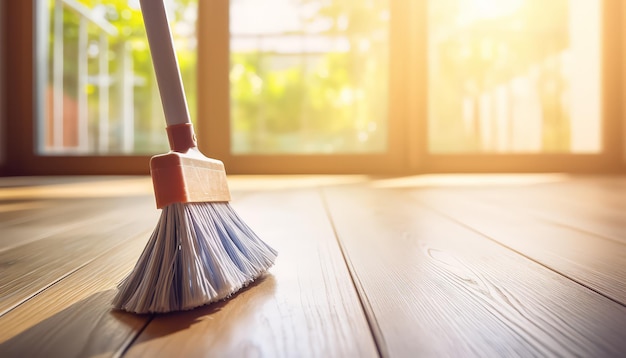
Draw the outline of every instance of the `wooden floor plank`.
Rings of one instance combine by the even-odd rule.
[[[4,273],[0,277],[0,316],[42,290],[93,260],[100,255],[131,237],[153,227],[158,219],[158,212],[153,206],[149,197],[136,198],[135,197],[117,198],[114,210],[103,210],[92,219],[84,221],[82,225],[70,230],[60,232],[46,239],[33,242],[0,252],[0,264]],[[92,206],[98,207],[98,201],[93,201]]]
[[[563,226],[583,231],[618,242],[626,244],[626,189],[626,179],[619,177],[607,183],[606,179],[595,182],[590,179],[573,179],[565,183],[535,186],[494,189],[473,190],[465,192],[478,200],[492,203],[514,211],[522,210],[534,216],[554,223]],[[624,188],[620,189],[619,184],[624,184]]]
[[[119,210],[120,204],[125,205],[129,201],[120,203],[120,199],[128,199],[132,197],[154,207],[154,201],[150,198],[152,189],[149,177],[35,177],[17,178],[0,178],[0,252],[82,226],[90,225],[101,213]],[[98,204],[94,205],[94,199],[98,199]]]
[[[342,244],[383,353],[389,356],[620,356],[626,349],[622,334],[626,320],[626,308],[551,271],[412,201],[408,191],[341,187],[324,191],[336,230]]]
[[[146,243],[150,233],[146,230],[135,237],[127,237],[128,241],[98,258],[6,314],[0,317],[0,357],[67,357],[112,356],[121,353],[130,342],[145,325],[151,317],[147,315],[135,315],[113,310],[111,304],[117,285],[122,278],[130,272]]]
[[[515,209],[478,200],[475,196],[466,194],[463,190],[452,191],[438,190],[416,190],[411,193],[413,197],[500,243],[570,278],[626,306],[626,245],[613,241],[604,239],[573,229],[549,223],[521,213]]]
[[[248,193],[234,204],[235,209],[260,236],[279,251],[278,260],[268,276],[227,301],[192,311],[159,316],[152,321],[126,354],[130,357],[143,356],[195,356],[227,357],[254,356],[281,357],[361,357],[376,356],[377,352],[364,315],[318,193],[310,190]]]
[[[0,252],[43,239],[49,238],[61,233],[85,227],[91,227],[100,225],[102,213],[119,211],[121,205],[129,205],[124,201],[120,202],[120,198],[100,198],[94,206],[94,199],[60,199],[29,201],[15,201],[4,205],[8,211],[0,212]],[[139,198],[148,208],[151,204],[149,198]],[[4,206],[0,203],[0,210]]]
[[[34,178],[26,182],[0,180],[0,307],[6,307],[0,321],[0,356],[115,356],[124,352],[131,356],[376,356],[379,351],[386,356],[622,356],[626,348],[622,333],[626,327],[625,305],[619,298],[626,290],[622,227],[626,180],[618,178],[584,178],[526,187],[429,190],[403,189],[374,189],[365,184],[366,178],[330,178],[321,184],[345,184],[342,188],[325,189],[324,196],[355,279],[353,283],[317,190],[307,188],[319,186],[318,178],[236,178],[243,191],[233,193],[234,206],[257,232],[280,251],[278,261],[271,273],[227,301],[186,312],[163,315],[155,319],[110,310],[115,284],[131,269],[157,219],[151,194],[145,187],[148,178],[69,178],[61,179]],[[540,265],[505,247],[511,246]],[[129,347],[132,341],[145,326],[147,330]]]

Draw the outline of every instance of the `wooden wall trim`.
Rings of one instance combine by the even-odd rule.
[[[6,17],[7,12],[5,8],[7,5],[8,1],[0,1],[0,176],[6,175],[7,147],[7,140],[6,121],[7,117],[6,112],[6,88],[5,84],[6,76],[6,62],[5,60],[8,50],[5,46],[6,42],[5,38],[7,33],[6,24]]]
[[[7,170],[9,174],[18,175],[24,173],[23,164],[34,155],[33,138],[33,120],[34,116],[33,105],[33,97],[34,75],[33,68],[34,48],[32,19],[34,7],[34,1],[5,1],[5,12],[12,15],[6,17],[5,28],[7,34],[5,46],[8,50],[5,57],[7,91],[6,96],[6,110],[7,148]]]
[[[623,35],[621,30],[623,18],[622,13],[623,2],[618,0],[605,0],[602,4],[601,37],[601,106],[603,154],[612,170],[624,169],[623,163],[624,141],[623,137],[624,125],[623,110],[621,101],[623,88],[622,74],[624,65],[622,60],[623,56],[622,39]]]

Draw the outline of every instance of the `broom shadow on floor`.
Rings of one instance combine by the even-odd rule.
[[[197,324],[204,326],[196,330],[214,333],[219,332],[219,337],[227,337],[238,330],[238,326],[254,316],[255,312],[259,312],[261,306],[265,304],[269,298],[274,297],[276,282],[273,274],[267,273],[235,293],[227,299],[186,311],[173,312],[153,315],[150,323],[133,343],[140,347],[144,343],[156,339],[175,334],[188,329]],[[215,334],[202,335],[204,341],[215,339]]]
[[[189,329],[193,325],[218,315],[230,316],[234,319],[244,320],[255,312],[257,308],[273,295],[276,285],[274,277],[270,274],[265,274],[227,299],[187,311],[158,314],[132,314],[111,307],[112,298],[116,293],[116,288],[96,293],[70,306],[38,323],[0,344],[0,357],[51,357],[118,356],[124,353],[133,344],[138,344]],[[220,327],[221,335],[228,334],[229,327],[237,327],[234,321],[234,325]],[[230,310],[230,305],[238,307]],[[239,304],[234,302],[243,301]]]

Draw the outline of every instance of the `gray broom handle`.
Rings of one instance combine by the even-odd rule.
[[[164,4],[163,0],[140,0],[140,5],[148,39],[152,60],[156,75],[160,95],[166,121],[168,126],[179,124],[191,123],[182,81],[174,48],[172,36],[168,23]]]

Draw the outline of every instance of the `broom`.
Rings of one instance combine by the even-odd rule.
[[[150,313],[186,310],[226,298],[264,273],[274,262],[277,252],[261,240],[241,219],[229,204],[230,196],[223,162],[205,157],[199,152],[191,123],[163,0],[140,0],[141,8],[167,125],[167,131],[171,152],[151,157],[150,167],[157,207],[162,210],[160,219],[134,269],[119,285],[113,304],[116,308],[135,313]]]

